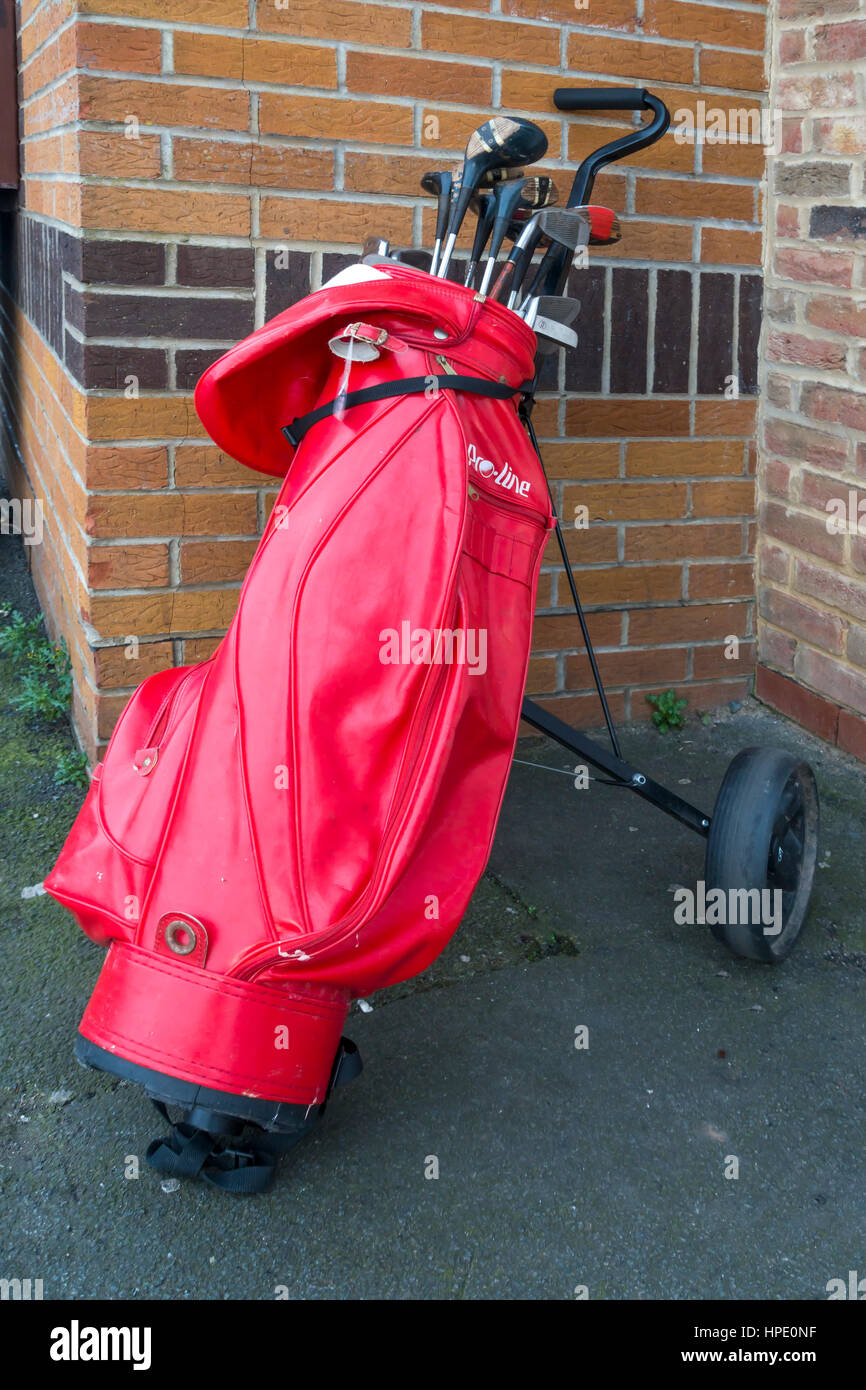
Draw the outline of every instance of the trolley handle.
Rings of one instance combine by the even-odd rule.
[[[648,110],[654,113],[650,121],[597,149],[584,159],[577,169],[568,200],[568,206],[583,206],[591,201],[590,196],[595,178],[602,167],[629,154],[636,153],[659,140],[669,128],[671,116],[663,101],[645,88],[590,89],[576,88],[559,88],[554,91],[554,103],[558,109],[577,111],[604,110]]]
[[[645,110],[647,91],[641,88],[608,88],[588,89],[565,87],[554,91],[554,103],[557,109],[564,111],[583,110]]]
[[[663,101],[645,88],[559,88],[554,91],[554,103],[559,110],[578,111],[603,110],[647,110],[654,113],[650,121],[595,150],[583,160],[576,171],[567,202],[568,207],[580,207],[590,204],[595,177],[605,165],[641,150],[659,140],[669,128],[671,115]],[[543,294],[562,295],[571,259],[567,253],[550,249],[541,262],[546,270]]]

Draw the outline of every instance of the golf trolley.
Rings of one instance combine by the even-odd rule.
[[[728,913],[710,927],[714,935],[737,955],[764,962],[778,962],[791,951],[806,917],[817,863],[819,804],[815,776],[810,766],[782,749],[763,747],[745,748],[732,760],[723,780],[711,817],[623,758],[558,517],[554,522],[558,546],[611,745],[610,750],[525,696],[521,714],[526,723],[604,773],[613,785],[628,789],[706,839],[705,890],[747,896],[750,907],[768,892],[781,894],[781,928],[775,920],[770,934],[757,913],[746,913],[750,920],[730,921]],[[591,152],[576,171],[565,212],[579,208],[583,214],[606,211],[587,207],[595,178],[605,165],[646,148],[661,138],[670,126],[670,114],[661,99],[640,88],[594,89],[559,88],[553,102],[562,111],[650,111],[647,123]],[[577,239],[567,240],[551,211],[537,213],[530,221],[547,233],[550,244],[519,310],[531,324],[538,295],[561,296]],[[471,201],[468,173],[475,135],[471,138],[458,195],[460,203],[448,224],[442,214],[442,175],[427,175],[426,191],[440,193],[440,212],[432,271],[444,275],[462,218]],[[517,284],[527,269],[539,236],[515,235],[515,249],[492,290]],[[470,282],[491,222],[478,208],[479,226],[466,283]],[[537,456],[543,461],[531,419],[532,391],[525,396],[521,414]],[[538,156],[534,149],[527,155],[532,136],[523,132],[524,148],[514,152],[513,165]],[[551,334],[554,349],[569,341],[562,331]],[[619,239],[593,236],[597,221],[590,216],[590,242]],[[450,182],[444,200],[446,211],[455,201]],[[518,309],[519,294],[512,288],[508,304]],[[543,301],[555,319],[555,297]],[[489,271],[481,283],[486,290],[491,278]],[[444,254],[438,254],[447,225]],[[509,264],[517,263],[509,281]]]

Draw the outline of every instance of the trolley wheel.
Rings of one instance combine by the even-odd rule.
[[[732,903],[731,890],[758,890],[773,911],[779,903],[774,890],[781,892],[781,929],[777,929],[775,919],[754,921],[755,911],[726,912],[727,919],[733,916],[749,919],[711,924],[713,935],[737,955],[772,964],[786,958],[801,932],[812,890],[818,854],[819,798],[812,767],[781,749],[755,747],[742,750],[729,766],[718,795],[708,838],[705,874],[707,893],[713,888],[724,889],[728,906]],[[763,891],[768,890],[775,895],[766,900]]]

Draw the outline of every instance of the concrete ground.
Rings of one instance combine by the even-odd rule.
[[[82,795],[55,787],[49,763],[69,734],[47,734],[8,711],[12,674],[0,658],[4,737],[0,744],[0,929],[5,950],[0,1052],[4,1059],[0,1176],[5,1214],[0,1276],[43,1279],[45,1298],[272,1299],[279,1288],[292,1298],[571,1299],[582,1285],[591,1299],[824,1299],[828,1280],[866,1271],[864,1228],[864,985],[866,922],[862,885],[866,787],[862,767],[751,702],[707,727],[693,716],[680,736],[642,728],[623,733],[626,756],[709,811],[729,758],[744,745],[769,742],[800,750],[815,766],[823,797],[822,856],[810,919],[794,956],[776,968],[729,957],[705,927],[674,925],[672,889],[702,877],[703,841],[626,792],[595,783],[579,792],[564,773],[575,760],[540,740],[520,748],[514,768],[490,866],[455,941],[426,976],[372,1000],[372,1012],[354,1011],[347,1031],[361,1047],[366,1071],[335,1098],[319,1131],[283,1163],[277,1186],[266,1196],[235,1200],[190,1183],[170,1191],[143,1163],[144,1148],[163,1127],[138,1089],[80,1069],[71,1057],[75,1030],[103,956],[48,897],[21,898],[50,868]],[[0,537],[2,595],[27,613],[36,609],[14,542]],[[138,1180],[123,1177],[129,1154],[143,1160]],[[578,1027],[589,1028],[589,1048],[574,1048]]]

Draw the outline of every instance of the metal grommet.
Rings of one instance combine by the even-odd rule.
[[[450,334],[445,330],[441,328],[435,328],[433,334],[434,337],[438,340],[447,340]]]
[[[165,928],[164,939],[170,950],[177,955],[184,956],[191,954],[196,949],[197,941],[195,929],[186,921],[177,919],[169,922]],[[183,941],[178,938],[181,932],[186,935],[187,940]]]

